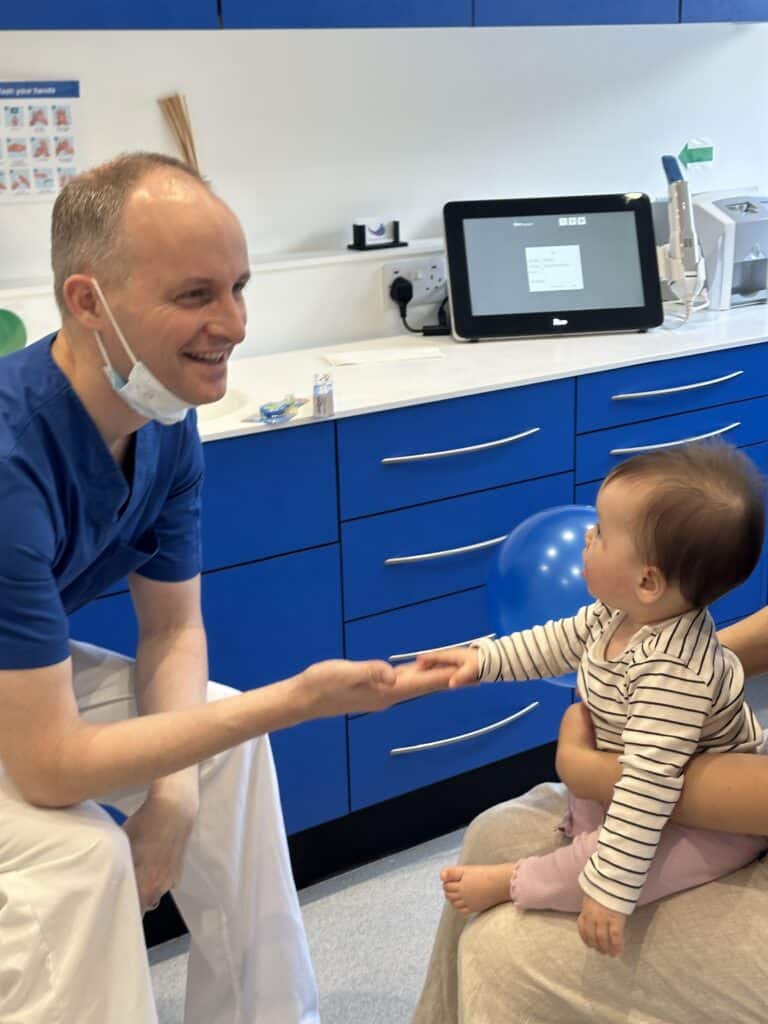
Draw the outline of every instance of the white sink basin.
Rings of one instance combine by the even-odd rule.
[[[223,398],[213,403],[202,405],[197,408],[198,423],[210,423],[216,420],[245,413],[248,402],[248,398],[244,393],[234,388],[229,388]]]

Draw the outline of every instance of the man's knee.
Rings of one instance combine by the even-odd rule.
[[[126,833],[102,808],[90,803],[67,812],[68,819],[62,826],[57,845],[64,854],[67,863],[95,886],[99,884],[107,888],[133,876],[134,871],[130,843]]]

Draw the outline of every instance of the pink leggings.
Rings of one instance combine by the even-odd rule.
[[[664,829],[638,903],[643,905],[680,891],[695,887],[724,876],[749,864],[768,848],[768,838],[695,829],[668,824]],[[580,912],[584,894],[578,884],[578,877],[596,847],[605,812],[600,804],[569,795],[569,811],[561,827],[572,842],[549,853],[520,861],[510,887],[511,900],[522,909],[546,909],[570,912]]]

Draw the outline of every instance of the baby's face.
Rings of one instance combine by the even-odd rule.
[[[584,577],[591,594],[613,609],[619,609],[631,615],[636,603],[636,585],[642,577],[644,565],[637,551],[632,524],[637,521],[644,495],[644,487],[618,479],[601,487],[597,499],[598,524],[587,533],[583,555]]]

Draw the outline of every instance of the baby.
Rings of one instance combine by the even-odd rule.
[[[419,656],[415,671],[445,669],[453,687],[476,683],[558,676],[578,669],[577,692],[589,709],[598,749],[620,752],[622,774],[607,810],[595,803],[569,796],[569,813],[561,828],[571,842],[542,856],[507,864],[454,866],[441,873],[446,898],[462,913],[479,912],[507,900],[520,907],[580,912],[578,926],[582,939],[594,949],[617,957],[623,950],[625,922],[636,906],[717,878],[749,863],[768,846],[763,838],[687,829],[667,824],[682,789],[686,764],[698,751],[756,751],[761,747],[763,731],[743,697],[744,675],[738,659],[719,643],[707,605],[749,577],[761,554],[765,519],[762,479],[746,456],[723,443],[666,449],[638,456],[616,466],[601,485],[597,500],[598,524],[587,534],[583,556],[585,581],[595,601],[572,617],[504,637]]]

